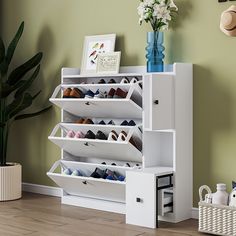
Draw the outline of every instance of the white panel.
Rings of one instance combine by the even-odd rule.
[[[131,224],[147,227],[154,228],[156,227],[156,202],[155,175],[151,173],[145,173],[141,172],[141,173],[131,171],[127,171],[126,180],[126,223]],[[137,202],[135,198],[140,198],[142,202]]]
[[[68,194],[73,195],[86,197],[95,198],[106,200],[110,200],[120,202],[125,202],[125,182],[108,180],[104,179],[98,179],[90,177],[84,177],[89,175],[94,171],[96,167],[103,169],[109,168],[111,171],[115,171],[125,176],[125,172],[128,168],[112,166],[98,165],[94,164],[84,163],[65,161],[57,161],[52,167],[50,171],[47,174],[54,182],[68,193]],[[86,176],[77,176],[65,175],[57,173],[54,173],[54,170],[60,165],[61,165],[72,170],[79,169],[81,173]]]
[[[168,129],[173,129],[174,127],[174,109],[173,104],[174,106],[174,81],[173,76],[167,75],[152,75],[151,82],[151,91],[152,95],[151,100],[152,98],[151,105],[151,115],[152,123],[151,129],[153,130]],[[155,101],[159,102],[157,103],[159,104],[155,104]]]
[[[103,100],[95,99],[69,99],[55,98],[51,98],[50,101],[58,106],[63,109],[73,114],[78,116],[93,117],[99,117],[122,118],[134,118],[141,119],[142,115],[142,108],[140,107],[134,102],[130,99],[101,99]]]
[[[65,190],[68,194],[93,198],[116,201],[121,202],[125,202],[125,183],[121,184],[122,183],[115,183],[111,181],[106,180],[102,181],[99,179],[94,179],[87,177],[68,176],[60,174],[52,173],[48,173],[48,176],[59,186]]]

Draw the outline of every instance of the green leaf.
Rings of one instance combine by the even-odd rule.
[[[10,119],[12,118],[20,112],[31,106],[34,99],[38,96],[40,92],[39,91],[36,95],[32,96],[28,93],[26,93],[22,96],[19,98],[14,99],[12,103],[7,106],[6,113],[6,119]]]
[[[20,96],[31,86],[33,82],[36,78],[37,77],[40,70],[40,66],[39,64],[33,73],[30,77],[29,79],[25,80],[23,85],[18,89],[15,95],[15,98]]]
[[[14,52],[20,39],[24,29],[24,22],[22,22],[15,35],[13,39],[9,45],[7,51],[5,60],[6,60],[7,65],[8,67],[14,54]]]
[[[6,83],[2,83],[2,86],[0,86],[0,99],[4,98],[11,94],[14,91],[22,86],[23,86],[24,82],[25,81],[18,81],[15,85],[11,86],[10,85]]]
[[[38,53],[26,62],[12,71],[8,79],[7,83],[11,85],[15,84],[18,81],[29,71],[33,68],[39,64],[42,58],[43,54],[41,51],[40,53]]]
[[[37,116],[46,112],[52,108],[52,106],[50,106],[46,108],[37,112],[28,114],[23,114],[15,117],[14,120],[19,120],[33,117]]]
[[[0,38],[0,63],[2,63],[5,57],[5,48],[2,38]]]

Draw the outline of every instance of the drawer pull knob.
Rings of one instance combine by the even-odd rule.
[[[84,103],[87,105],[90,105],[90,103],[88,102]]]
[[[136,198],[136,202],[141,203],[142,202],[141,198]]]
[[[87,181],[85,181],[81,182],[85,185],[87,184]]]
[[[158,105],[159,104],[159,100],[155,100],[154,103],[154,104]]]
[[[87,142],[83,144],[86,146],[89,146],[89,143]]]

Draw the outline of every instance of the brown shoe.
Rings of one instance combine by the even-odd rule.
[[[126,97],[128,93],[128,92],[125,91],[119,88],[117,88],[117,90],[115,92],[114,96],[112,97],[117,98],[126,98]]]
[[[79,89],[77,88],[73,88],[71,92],[70,93],[70,98],[84,98],[84,96],[83,92]]]
[[[79,124],[83,124],[84,120],[84,118],[80,118],[79,120],[75,121],[75,123]]]
[[[83,122],[83,124],[94,124],[94,122],[90,119],[85,119]]]
[[[107,98],[113,98],[114,95],[116,91],[114,88],[111,88],[107,96]]]
[[[66,88],[63,92],[63,98],[70,98],[70,94],[72,90],[70,89],[72,88]]]

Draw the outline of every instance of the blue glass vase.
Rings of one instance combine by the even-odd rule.
[[[148,32],[147,35],[147,45],[146,49],[147,55],[146,53],[147,63],[147,72],[163,72],[164,70],[164,64],[163,60],[165,56],[164,53],[165,47],[164,49],[163,43],[163,39],[164,33],[159,31],[154,31],[156,32]]]

